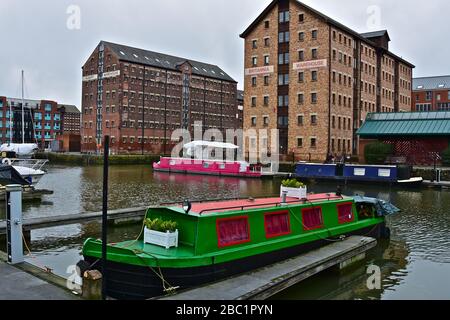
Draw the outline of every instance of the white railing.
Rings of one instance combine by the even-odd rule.
[[[11,159],[11,165],[14,166],[19,166],[29,168],[35,170],[40,170],[44,171],[43,169],[45,165],[49,162],[49,160],[39,159]]]

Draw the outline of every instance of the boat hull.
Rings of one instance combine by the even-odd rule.
[[[177,287],[178,291],[185,290],[256,269],[300,255],[314,249],[322,247],[330,243],[328,240],[319,240],[301,245],[229,262],[204,267],[182,268],[162,268],[160,269],[113,262],[108,262],[108,276],[107,295],[113,298],[124,300],[141,300],[155,298],[166,294],[163,287],[162,282],[158,274],[162,275],[169,286]],[[358,230],[345,234],[345,236],[358,235],[370,236],[377,238],[385,237],[388,233],[384,222],[373,226]],[[91,265],[91,268],[101,270],[101,264],[97,258],[85,256],[85,261]]]
[[[345,184],[373,184],[382,185],[397,186],[411,188],[420,188],[423,184],[423,179],[414,179],[399,181],[389,181],[383,180],[383,181],[375,179],[358,179],[343,177],[327,177],[313,176],[307,177],[299,175],[296,175],[297,178],[307,181],[313,181],[336,182],[341,182]]]
[[[152,169],[156,172],[170,173],[183,174],[199,175],[214,176],[236,177],[243,178],[252,178],[257,179],[262,178],[262,174],[258,174],[236,173],[228,173],[211,171],[207,172],[193,171],[184,170],[164,169],[154,169],[156,168]]]
[[[333,164],[300,163],[296,165],[295,174],[297,178],[308,180],[315,180],[341,182],[346,184],[353,183],[364,183],[388,185],[394,185],[410,187],[419,187],[424,180],[420,177],[412,177],[412,166],[367,165]]]

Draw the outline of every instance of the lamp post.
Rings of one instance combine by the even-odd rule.
[[[109,159],[109,149],[110,137],[105,135],[104,142],[104,156],[103,189],[103,199],[102,222],[102,299],[106,301],[107,295],[107,235],[107,227],[108,219],[107,215],[108,207],[108,181]]]

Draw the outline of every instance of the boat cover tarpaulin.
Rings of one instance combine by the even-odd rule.
[[[373,204],[377,212],[378,217],[379,216],[386,216],[394,214],[400,212],[401,210],[393,205],[392,204],[380,199],[365,197],[359,196],[355,196],[354,199],[356,204]]]
[[[8,165],[0,165],[0,185],[6,186],[7,185],[15,184],[24,185],[30,185],[30,183],[21,176],[12,166]]]

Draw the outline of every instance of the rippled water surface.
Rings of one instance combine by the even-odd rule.
[[[322,273],[278,295],[276,299],[450,299],[450,212],[450,192],[427,189],[407,191],[393,188],[367,185],[346,187],[344,193],[348,195],[361,194],[378,197],[391,201],[402,209],[401,213],[389,218],[392,235],[390,242],[381,242],[365,261],[344,272],[328,272]],[[150,166],[117,166],[110,169],[110,209],[137,207],[169,201],[224,198],[250,196],[271,196],[279,193],[280,180],[252,180],[228,178],[161,174],[152,172]],[[102,167],[68,167],[52,166],[38,187],[54,190],[54,195],[45,196],[43,203],[24,204],[25,218],[101,211]],[[80,260],[80,251],[83,241],[88,237],[100,237],[100,227],[98,223],[83,224],[33,231],[31,247],[34,256],[27,259],[36,265],[50,267],[55,273],[67,277],[67,267]],[[136,237],[139,232],[140,226],[111,228],[108,241],[115,242]],[[382,290],[367,290],[367,266],[372,264],[379,266],[382,272]],[[309,190],[315,192],[328,192],[336,190],[336,184],[322,184],[309,185]],[[0,207],[0,219],[4,219],[4,208]]]

